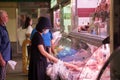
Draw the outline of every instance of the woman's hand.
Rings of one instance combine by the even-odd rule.
[[[5,66],[6,64],[6,62],[3,58],[0,52],[0,66]]]

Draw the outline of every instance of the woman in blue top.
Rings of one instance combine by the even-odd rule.
[[[50,49],[53,49],[52,46],[53,45],[52,39],[53,39],[52,32],[48,29],[42,34],[42,37],[44,41],[45,46],[46,50],[48,53],[52,53],[52,51],[55,51]],[[54,53],[54,52],[53,53]]]

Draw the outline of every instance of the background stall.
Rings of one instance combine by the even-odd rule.
[[[97,77],[101,68],[107,59],[110,55],[109,35],[109,13],[109,9],[107,5],[107,11],[105,5],[109,3],[98,0],[97,1],[95,0],[90,1],[88,0],[81,0],[81,3],[79,0],[75,1],[73,0],[69,1],[65,0],[63,4],[61,4],[61,18],[62,16],[61,24],[61,28],[63,32],[61,37],[58,38],[60,38],[58,42],[57,40],[58,43],[56,43],[57,47],[55,48],[58,54],[56,56],[60,59],[64,61],[70,62],[76,64],[80,67],[80,71],[78,72],[72,72],[72,79],[74,80],[75,77],[75,80],[84,79],[95,80]],[[109,80],[110,78],[110,67],[108,67],[107,72],[103,78]],[[74,21],[78,21],[76,22],[74,22],[70,19],[73,19],[73,14],[74,16]],[[98,7],[101,7],[101,10],[98,10]],[[75,12],[72,13],[73,9],[75,9]],[[92,3],[90,4],[88,6],[88,3]],[[66,33],[67,33],[67,35],[63,34]],[[74,5],[76,4],[77,6]],[[72,2],[74,3],[71,3]],[[76,26],[73,26],[74,25]],[[77,79],[78,78],[80,79]]]
[[[51,14],[51,19],[53,27],[53,30],[56,31],[60,30],[61,26],[60,28],[60,6],[58,0],[51,0],[50,4]]]

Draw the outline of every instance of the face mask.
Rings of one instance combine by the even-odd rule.
[[[49,32],[49,29],[46,29],[43,33],[45,34]]]

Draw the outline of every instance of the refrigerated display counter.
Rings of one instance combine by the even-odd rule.
[[[103,65],[106,61],[110,55],[110,49],[109,44],[103,44],[103,42],[106,37],[102,36],[92,35],[88,33],[84,32],[79,33],[75,32],[72,32],[67,35],[62,35],[62,36],[58,42],[56,48],[55,48],[57,53],[56,56],[58,58],[62,61],[68,62],[77,66],[78,66],[78,71],[73,70],[71,69],[67,69],[63,68],[63,66],[60,67],[56,69],[56,66],[61,65],[61,63],[56,64],[58,65],[53,65],[54,69],[52,70],[56,70],[58,71],[53,71],[50,73],[52,74],[52,72],[56,72],[57,73],[53,73],[54,75],[59,76],[60,76],[61,80],[67,79],[68,80],[96,80],[97,77]],[[103,79],[110,80],[110,69],[108,65],[107,72],[104,77],[101,78]],[[62,72],[60,71],[61,69],[62,71]],[[61,68],[62,67],[62,70]],[[48,69],[49,71],[49,68]],[[67,75],[64,75],[65,74]],[[53,79],[53,76],[52,77]]]
[[[104,40],[110,35],[100,35],[92,34],[87,31],[80,31],[79,33],[78,28],[77,28],[75,29],[69,33],[69,37],[70,36],[78,38],[84,42],[91,44],[98,47],[102,45]]]

